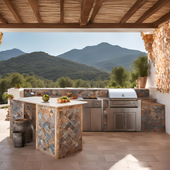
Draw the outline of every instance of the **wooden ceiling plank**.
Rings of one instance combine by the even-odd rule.
[[[87,24],[87,21],[91,10],[93,6],[94,0],[84,0],[82,1],[81,12],[80,25],[82,26]]]
[[[43,22],[40,15],[37,1],[35,0],[28,0],[31,7],[38,21],[38,23],[43,23]]]
[[[156,12],[160,9],[166,4],[169,2],[170,2],[170,0],[158,0],[154,5],[141,16],[136,22],[137,24],[138,22],[138,24],[143,22],[144,21]]]
[[[64,22],[64,0],[60,0],[60,23],[63,24]]]
[[[129,10],[123,17],[120,22],[121,23],[123,24],[124,23],[136,12],[149,0],[137,0],[136,2]]]
[[[169,12],[156,21],[154,22],[154,26],[158,27],[158,26],[164,22],[168,21],[169,19],[170,21],[170,10]]]
[[[13,15],[15,19],[16,19],[18,23],[23,23],[20,17],[15,9],[12,4],[10,0],[4,0],[5,3],[8,8]]]
[[[94,20],[98,12],[102,5],[103,1],[104,0],[97,0],[92,14],[91,18],[89,22],[92,23],[93,23]]]
[[[95,23],[89,24],[82,26],[78,23],[74,23],[60,24],[56,24],[40,23],[27,23],[21,24],[16,23],[12,24],[0,24],[0,28],[157,28],[151,23],[143,23],[141,24],[129,23],[122,24],[118,23]]]
[[[3,24],[7,24],[8,23],[0,14],[0,20]]]

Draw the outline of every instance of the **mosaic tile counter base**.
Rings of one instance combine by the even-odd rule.
[[[13,127],[14,122],[15,120],[24,118],[23,111],[23,103],[19,101],[10,100],[10,137],[12,137]]]
[[[165,129],[165,105],[164,105],[157,103],[142,103],[141,120],[141,130],[146,132],[147,131],[154,131],[158,132],[159,130],[159,132],[163,131],[164,133]]]
[[[41,151],[49,155],[59,159],[64,157],[79,150],[82,150],[82,105],[71,106],[67,107],[57,108],[46,106],[44,106],[38,105],[37,121],[36,142],[36,148]]]

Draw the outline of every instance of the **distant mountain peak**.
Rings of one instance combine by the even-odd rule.
[[[0,61],[11,59],[11,58],[19,56],[24,54],[26,53],[20,50],[21,49],[14,48],[13,49],[2,51],[0,51]]]
[[[114,45],[110,44],[107,42],[102,42],[96,45],[88,46],[80,50],[73,49],[63,54],[59,55],[58,56],[58,57],[73,61],[79,63],[85,64],[91,66],[97,67],[101,69],[102,70],[111,71],[112,67],[118,66],[122,66],[128,69],[130,65],[131,65],[133,60],[138,58],[142,51],[129,49],[120,46],[118,45]]]

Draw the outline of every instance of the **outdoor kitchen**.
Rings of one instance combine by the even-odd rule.
[[[18,50],[20,53],[14,57],[5,56],[0,63],[0,111],[0,170],[99,170],[170,170],[170,106],[169,102],[170,96],[170,0],[74,0],[52,0],[48,1],[38,0],[1,0],[0,5],[0,48],[5,44],[12,43],[13,48],[18,39],[22,39],[22,44],[27,44],[28,50],[33,45],[38,48],[29,53]],[[54,56],[39,50],[36,36],[39,32],[43,42],[43,48],[50,47],[58,51],[63,47],[67,46],[66,42],[71,40],[71,46],[77,40],[79,44],[86,41],[90,42],[99,38],[97,33],[104,37],[100,44],[92,46],[88,44],[82,48],[70,49],[62,54],[58,54]],[[146,51],[140,54],[135,46],[137,42],[131,33],[138,33]],[[110,44],[106,41],[109,36],[111,43],[115,38],[119,42],[125,42],[120,33],[129,33],[129,37],[121,48],[116,44]],[[75,34],[70,38],[68,33],[80,33],[84,34],[81,38]],[[54,34],[65,33],[65,38],[58,37]],[[15,33],[19,37],[9,36],[8,32]],[[119,49],[123,56],[114,57],[119,54],[115,49]],[[33,33],[25,37],[18,33]],[[129,44],[135,45],[130,49],[126,49]],[[117,33],[116,37],[111,35],[105,33]],[[99,49],[98,54],[91,49]],[[139,55],[138,59],[133,59],[134,55]],[[54,42],[49,41],[49,37],[53,38]],[[12,55],[17,49],[12,49]],[[69,85],[63,84],[66,80]],[[21,83],[17,81],[20,77]],[[44,33],[49,33],[47,37]],[[26,40],[31,39],[31,43]],[[110,50],[114,46],[114,51]]]
[[[38,89],[34,88],[30,89],[9,89],[8,92],[19,97],[10,100],[11,130],[11,137],[14,129],[13,124],[16,119],[32,119],[32,123],[36,132],[33,140],[36,141],[36,149],[50,155],[56,158],[61,158],[67,156],[67,153],[73,153],[73,151],[82,150],[82,132],[117,132],[121,131],[124,132],[128,131],[137,132],[165,132],[165,105],[156,102],[156,99],[149,97],[149,89],[80,89],[82,88],[75,89],[71,88],[49,89]],[[71,100],[69,103],[58,103],[56,99],[66,95],[71,94],[77,98]],[[68,150],[62,150],[62,144],[64,149],[65,148],[69,140],[73,140],[81,146],[74,150],[74,145]],[[66,137],[62,136],[71,133],[69,129],[71,124],[78,128],[76,134],[73,135],[79,136],[79,141],[72,136],[71,134]],[[81,111],[76,111],[80,118],[76,119],[78,124],[74,124],[74,110],[79,108]],[[49,140],[46,133],[51,133],[51,128],[56,125],[55,131],[53,134]],[[49,102],[43,102],[42,98],[47,93],[50,97]],[[46,117],[52,112],[57,119],[53,121]],[[58,141],[63,141],[60,147],[50,140],[54,138]],[[42,117],[38,116],[38,115],[46,114]],[[41,129],[45,130],[43,135]],[[41,112],[40,108],[45,108]],[[51,125],[51,120],[55,125]],[[48,129],[43,129],[48,125]],[[68,112],[71,118],[67,116]],[[63,124],[59,124],[62,120]],[[46,141],[44,145],[42,141]],[[80,107],[75,106],[80,104]],[[53,110],[57,107],[56,111]],[[68,133],[65,129],[68,129]],[[60,112],[62,112],[62,117]]]

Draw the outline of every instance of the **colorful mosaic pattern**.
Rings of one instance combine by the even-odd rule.
[[[141,103],[156,103],[157,101],[157,99],[148,99],[144,100],[141,100]]]
[[[103,119],[103,123],[104,131],[107,131],[107,118],[109,103],[108,105],[109,101],[110,100],[103,100],[103,116],[104,114]]]
[[[10,104],[11,118],[10,123],[11,137],[12,135],[14,121],[18,119],[22,119],[23,117],[23,103],[19,101],[11,100],[10,99]]]
[[[106,90],[67,90],[63,89],[51,90],[39,89],[41,90],[33,90],[35,89],[31,90],[31,89],[29,90],[24,90],[24,95],[25,97],[29,97],[31,96],[31,92],[35,93],[34,94],[34,96],[44,96],[42,95],[47,94],[51,97],[58,97],[66,95],[66,93],[70,92],[74,95],[75,95],[79,97],[86,97],[90,96],[101,97],[106,97],[108,96],[108,92],[107,88]]]
[[[149,89],[133,89],[136,91],[137,97],[149,97]]]
[[[38,149],[43,151],[55,157],[55,120],[56,108],[52,108],[52,107],[38,105],[38,138],[37,143],[38,141]]]
[[[71,106],[73,107],[68,107],[58,108],[59,126],[58,125],[59,131],[58,130],[59,135],[56,136],[59,136],[59,153],[58,158],[61,158],[66,156],[74,152],[82,149],[82,136],[81,121],[81,117],[82,107],[80,106]]]
[[[165,129],[165,106],[161,104],[157,103],[151,103],[153,104],[149,103],[148,104],[144,103],[146,104],[142,104],[141,119],[141,124],[142,128],[141,126],[142,131],[163,131],[164,133]]]
[[[32,119],[33,110],[35,110],[35,105],[29,103],[25,103],[24,106],[24,118],[27,119]]]

